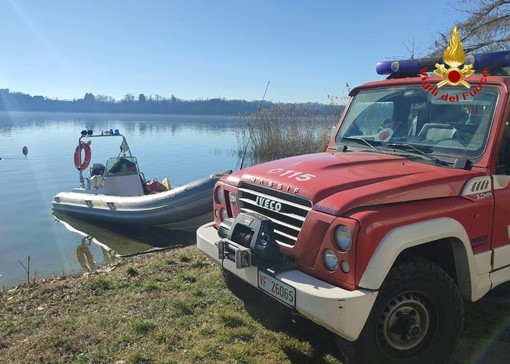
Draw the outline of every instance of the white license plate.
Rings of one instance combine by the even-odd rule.
[[[295,309],[296,303],[296,293],[295,288],[267,274],[262,271],[258,270],[258,287],[267,293],[274,298],[287,305]]]

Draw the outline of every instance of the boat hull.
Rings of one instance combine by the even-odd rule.
[[[52,202],[53,211],[58,211],[96,221],[151,226],[162,226],[177,230],[193,230],[212,218],[213,202],[213,189],[218,177],[213,175],[164,192],[138,196],[116,196],[101,194],[95,194],[89,190],[68,192],[62,192],[56,195]]]

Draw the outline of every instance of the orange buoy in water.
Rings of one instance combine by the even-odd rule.
[[[25,157],[26,157],[28,153],[28,149],[27,146],[24,146],[22,150],[23,153]]]

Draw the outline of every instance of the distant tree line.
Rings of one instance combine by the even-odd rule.
[[[111,97],[101,95],[95,96],[91,93],[86,93],[83,99],[65,100],[51,99],[41,96],[33,96],[18,92],[12,92],[8,89],[0,89],[0,111],[31,111],[54,112],[103,113],[163,114],[213,115],[236,115],[251,114],[257,112],[262,105],[267,110],[277,105],[265,100],[261,106],[261,101],[227,100],[222,98],[189,100],[180,100],[173,95],[169,98],[164,98],[158,95],[148,97],[141,93],[137,98],[131,94],[126,94],[122,100],[118,101]],[[298,113],[317,115],[336,115],[341,112],[342,106],[331,104],[309,103],[282,104]]]

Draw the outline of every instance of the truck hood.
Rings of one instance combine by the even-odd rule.
[[[227,182],[234,184],[244,183],[257,185],[305,198],[312,202],[314,209],[336,215],[343,214],[351,209],[360,207],[427,199],[458,196],[462,188],[467,180],[481,174],[476,172],[439,166],[413,161],[404,157],[368,152],[330,152],[298,156],[269,162],[241,170],[229,176]]]

